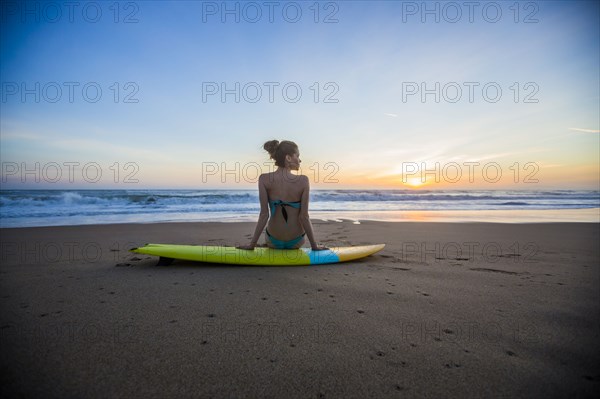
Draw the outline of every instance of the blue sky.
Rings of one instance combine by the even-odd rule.
[[[471,22],[464,2],[428,2],[426,6],[435,13],[424,14],[423,2],[319,2],[317,16],[315,2],[273,2],[273,22],[269,22],[269,2],[120,2],[117,9],[112,2],[82,2],[74,9],[61,2],[3,3],[0,71],[2,84],[0,153],[5,187],[61,188],[76,185],[81,188],[243,188],[255,186],[240,170],[246,165],[267,163],[268,157],[261,147],[266,139],[288,139],[298,142],[305,170],[315,185],[327,188],[407,188],[401,174],[407,164],[498,163],[505,178],[492,184],[478,177],[474,183],[441,181],[439,188],[598,188],[600,83],[599,2],[584,1],[514,2],[475,2]],[[105,177],[98,182],[41,179],[39,183],[13,167],[35,169],[35,162],[45,165],[73,162],[99,165]],[[238,184],[233,174],[202,177],[203,163],[233,170],[240,163]],[[229,93],[222,103],[220,93],[203,97],[203,90],[216,87],[234,89],[239,82],[239,102]],[[122,183],[125,163],[136,163],[134,187]],[[435,103],[435,95],[405,94],[412,87],[434,89],[438,81],[440,101]],[[536,169],[537,184],[524,186],[522,174]],[[323,177],[334,171],[336,183],[323,183]],[[122,172],[115,183],[113,178],[115,161]],[[513,178],[515,162],[522,173],[516,183]],[[103,93],[97,102],[86,101],[94,98],[98,87]],[[497,102],[492,101],[498,86],[503,91]],[[297,102],[292,102],[298,87],[303,91]],[[224,6],[240,12],[223,15]],[[263,95],[253,104],[257,86]],[[472,102],[468,98],[469,86],[474,88]],[[23,86],[33,92],[23,98]],[[269,102],[269,87],[273,88],[273,102]],[[485,98],[481,88],[492,87]],[[69,102],[69,87],[73,87],[73,99]],[[81,90],[88,84],[87,99]],[[287,98],[281,90],[287,84]],[[463,91],[458,99],[456,86]]]

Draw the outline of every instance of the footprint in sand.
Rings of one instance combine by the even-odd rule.
[[[512,275],[516,275],[520,274],[520,273],[509,271],[502,270],[498,269],[488,268],[470,268],[470,270],[476,271],[487,272],[505,274]]]
[[[589,381],[600,381],[600,375],[597,375],[594,377],[590,375],[584,375],[583,378]]]
[[[376,351],[375,354],[370,354],[369,357],[372,361],[373,360],[377,357],[384,357],[385,355],[386,354],[382,351]]]
[[[462,365],[457,363],[451,362],[453,363],[446,363],[445,366],[447,368],[458,368],[462,367]]]
[[[385,363],[389,366],[396,367],[407,367],[407,363],[404,361],[388,361]]]

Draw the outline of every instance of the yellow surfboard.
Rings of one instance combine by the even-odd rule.
[[[384,248],[385,244],[346,247],[335,247],[320,251],[314,251],[309,248],[291,249],[275,249],[263,247],[257,247],[253,250],[244,250],[226,246],[205,246],[158,244],[146,244],[145,246],[131,249],[132,252],[143,254],[158,256],[162,259],[174,259],[222,264],[243,265],[278,266],[301,266],[344,262],[362,258],[378,252]]]

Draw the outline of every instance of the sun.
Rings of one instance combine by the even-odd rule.
[[[418,177],[411,177],[413,178],[408,178],[405,184],[406,185],[413,187],[419,187],[424,185],[427,182]]]

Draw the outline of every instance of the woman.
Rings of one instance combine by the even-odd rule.
[[[297,145],[290,141],[281,141],[273,140],[265,143],[263,147],[268,152],[278,168],[274,172],[261,174],[258,181],[260,206],[261,208],[256,228],[253,236],[249,245],[237,247],[241,249],[253,250],[257,244],[259,238],[266,224],[265,240],[268,247],[280,249],[292,249],[301,247],[305,242],[305,235],[310,242],[312,250],[324,250],[328,248],[317,245],[308,213],[309,201],[309,180],[305,175],[293,175],[292,171],[298,171],[301,162]]]

